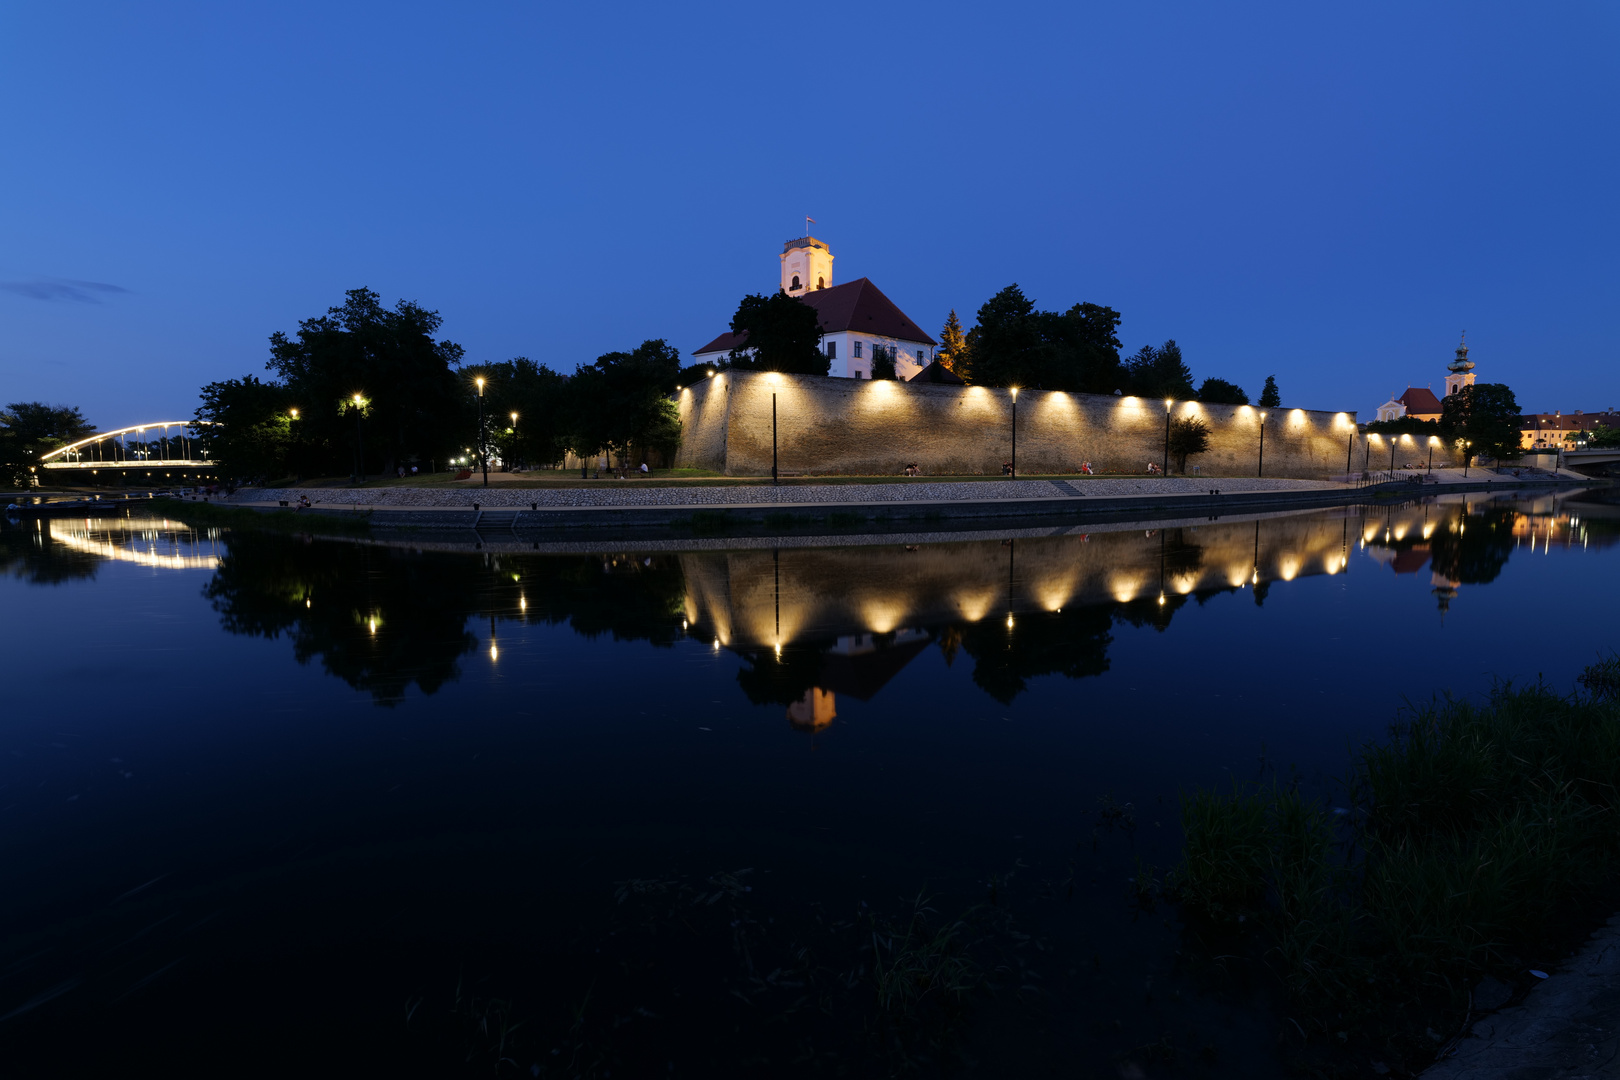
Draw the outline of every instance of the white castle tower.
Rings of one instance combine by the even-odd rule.
[[[1475,378],[1473,371],[1475,364],[1468,359],[1468,350],[1464,333],[1462,340],[1455,352],[1455,359],[1447,366],[1450,373],[1445,380],[1445,395],[1449,397],[1464,387],[1474,384]]]
[[[781,256],[781,289],[791,296],[800,297],[809,291],[830,288],[833,284],[832,256],[828,247],[824,242],[809,236],[787,242]]]

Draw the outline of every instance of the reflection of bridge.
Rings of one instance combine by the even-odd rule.
[[[189,470],[212,467],[214,463],[197,445],[196,431],[201,421],[158,421],[95,434],[41,456],[42,467],[49,470],[81,469],[140,470]]]
[[[220,562],[216,538],[203,536],[184,524],[162,520],[108,528],[90,521],[57,519],[48,523],[52,541],[76,551],[113,561],[127,562],[155,569],[216,569]]]

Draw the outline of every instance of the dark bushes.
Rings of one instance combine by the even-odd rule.
[[[1174,884],[1190,915],[1210,926],[1258,930],[1268,960],[1299,1002],[1322,1010],[1364,1011],[1422,999],[1461,1002],[1466,989],[1485,973],[1510,974],[1530,950],[1545,948],[1560,917],[1591,903],[1620,866],[1620,835],[1614,814],[1620,793],[1620,701],[1603,693],[1607,668],[1596,664],[1581,679],[1591,692],[1565,697],[1540,684],[1523,689],[1500,685],[1483,705],[1448,700],[1429,704],[1393,730],[1389,742],[1361,747],[1348,786],[1358,805],[1347,813],[1308,803],[1294,790],[1239,788],[1227,796],[1203,791],[1184,799],[1185,857]]]

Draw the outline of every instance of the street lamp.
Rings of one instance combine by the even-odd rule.
[[[483,412],[485,379],[478,376],[475,380],[477,389],[478,401],[479,451],[482,464],[483,480],[483,485],[487,486],[488,479],[487,454],[484,427],[484,417]]]
[[[1163,453],[1163,461],[1161,467],[1161,476],[1168,476],[1168,459],[1171,418],[1173,399],[1166,398],[1166,417]]]
[[[1396,446],[1399,436],[1392,434],[1390,440],[1390,479],[1393,479]]]
[[[1011,460],[1009,464],[1009,479],[1016,479],[1017,416],[1016,403],[1019,388],[1015,386],[1010,388],[1011,396],[1011,416],[1012,426],[1011,433],[1012,437],[1011,454]]]
[[[1264,437],[1265,431],[1264,422],[1267,416],[1266,412],[1262,410],[1258,412],[1259,424],[1259,448],[1257,466],[1257,477],[1263,477],[1263,467]]]
[[[351,397],[356,417],[357,445],[356,474],[358,482],[363,482],[364,477],[363,468],[363,437],[361,423],[361,419],[363,415],[363,395],[357,392]]]
[[[515,462],[517,456],[516,428],[519,414],[514,410],[510,415],[512,425],[511,430],[513,436],[512,445],[513,452],[512,456]],[[513,463],[509,461],[507,466],[509,473],[512,469]]]

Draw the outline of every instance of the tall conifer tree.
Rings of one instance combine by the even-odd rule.
[[[939,360],[954,374],[965,380],[969,380],[971,372],[971,357],[967,338],[953,307],[950,311],[941,333],[941,343],[938,353]]]

